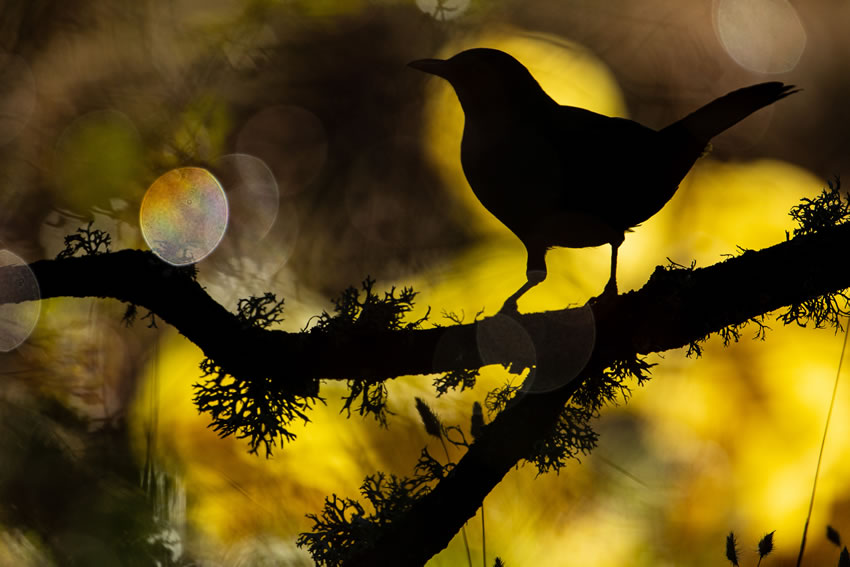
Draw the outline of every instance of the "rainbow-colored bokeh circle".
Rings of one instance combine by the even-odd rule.
[[[224,236],[228,220],[228,204],[226,196],[218,180],[208,170],[198,167],[181,167],[161,175],[147,190],[140,208],[140,225],[144,239],[153,252],[164,261],[175,266],[187,265],[200,261],[214,250]]]

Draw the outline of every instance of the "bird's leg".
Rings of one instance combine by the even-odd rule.
[[[610,274],[609,280],[606,285],[600,298],[600,299],[612,296],[616,296],[618,293],[616,278],[616,273],[618,253],[619,246],[621,245],[623,240],[621,238],[620,241],[611,243],[612,251],[611,257]]]
[[[536,270],[527,272],[527,281],[515,292],[507,299],[499,311],[499,313],[507,313],[514,314],[518,313],[517,301],[528,291],[546,279],[547,272],[545,271]]]
[[[527,246],[527,252],[528,256],[526,273],[527,281],[515,292],[506,300],[499,312],[505,314],[518,314],[517,301],[528,291],[546,279],[547,273],[545,261],[546,247]]]

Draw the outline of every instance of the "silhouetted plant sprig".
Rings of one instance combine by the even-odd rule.
[[[371,514],[357,499],[341,498],[335,494],[327,497],[321,514],[306,515],[313,522],[310,533],[301,533],[295,543],[300,548],[306,548],[318,567],[335,567],[353,554],[374,544],[387,526],[409,510],[417,501],[430,492],[433,483],[443,478],[450,472],[452,464],[442,465],[423,449],[412,477],[401,477],[381,472],[366,477],[360,489],[361,494],[371,507]]]
[[[423,317],[412,321],[405,321],[406,316],[412,311],[416,294],[412,288],[406,287],[399,291],[394,286],[382,296],[374,290],[375,280],[368,277],[362,282],[360,290],[352,286],[342,292],[339,298],[333,300],[333,315],[325,311],[315,319],[315,323],[308,332],[326,334],[339,343],[344,343],[359,332],[370,332],[410,330],[418,329],[429,318],[430,308]],[[387,408],[387,390],[384,379],[361,379],[346,381],[349,391],[343,398],[343,410],[349,417],[354,410],[362,417],[372,415],[380,425],[386,427],[388,415],[393,414]]]
[[[138,307],[134,304],[129,304],[126,309],[124,314],[122,317],[122,321],[126,327],[130,327],[134,324],[138,314]],[[144,320],[148,320],[147,328],[158,328],[157,325],[155,313],[149,310],[142,318]]]
[[[850,298],[842,290],[809,299],[799,303],[791,304],[784,312],[776,317],[786,325],[794,323],[801,327],[806,327],[811,324],[816,328],[832,327],[836,332],[843,331],[841,320],[850,314]]]
[[[143,320],[147,319],[149,321],[147,327],[150,328],[157,328],[156,315],[153,311],[149,311],[146,315],[142,317]]]
[[[836,177],[834,181],[827,181],[827,186],[816,198],[803,198],[800,203],[792,208],[789,213],[797,224],[793,231],[793,237],[809,235],[825,229],[843,224],[850,219],[850,192],[842,195],[840,179]],[[790,305],[776,317],[785,325],[795,323],[803,328],[812,325],[816,328],[831,327],[837,332],[843,330],[841,320],[850,314],[850,297],[840,290]],[[720,335],[726,347],[731,342],[738,342],[741,330],[751,322],[759,326],[754,338],[763,340],[768,327],[764,323],[764,317],[760,316],[739,324],[729,326],[716,333],[712,333],[689,344],[686,356],[701,356],[703,343],[713,334]],[[694,269],[694,263],[689,268],[668,260],[670,264],[667,270]],[[744,254],[747,250],[739,246],[738,250]],[[791,234],[786,233],[786,237],[790,238]]]
[[[794,237],[813,234],[825,229],[843,224],[850,220],[850,193],[842,193],[840,180],[837,176],[834,181],[827,181],[827,186],[816,198],[803,198],[800,203],[792,208],[789,213],[797,224],[793,231]],[[840,290],[790,305],[776,317],[785,325],[795,323],[803,328],[812,325],[816,328],[832,327],[836,332],[843,331],[842,319],[850,315],[850,297]],[[755,338],[763,340],[767,327],[762,316],[740,324],[729,326],[716,333],[722,337],[726,347],[732,341],[737,342],[740,337],[740,331],[749,323],[757,323],[758,329]],[[689,344],[687,356],[701,356],[702,344],[712,335],[710,334]],[[671,261],[668,270],[689,269]],[[739,251],[747,252],[739,246]],[[791,234],[786,233],[786,237],[790,238]]]
[[[64,249],[57,255],[57,259],[61,259],[73,257],[76,253],[82,251],[83,255],[96,255],[110,252],[111,237],[107,232],[97,229],[92,230],[93,221],[89,221],[86,227],[79,227],[75,234],[66,235],[64,238]]]
[[[476,381],[480,374],[480,369],[455,369],[447,372],[435,378],[432,384],[436,390],[438,397],[447,393],[451,390],[457,390],[459,387],[461,391],[474,388]]]
[[[277,300],[276,295],[267,291],[263,296],[252,296],[248,298],[239,299],[237,305],[237,316],[246,326],[255,327],[266,329],[275,324],[283,321],[284,299]]]
[[[827,187],[822,190],[821,194],[812,199],[802,198],[800,204],[793,207],[789,213],[798,225],[793,231],[793,237],[812,234],[824,229],[842,224],[850,218],[850,193],[846,193],[842,198],[840,178],[836,177],[834,181],[827,181]]]
[[[387,417],[394,414],[387,408],[388,392],[384,380],[359,379],[359,380],[347,380],[348,393],[343,398],[343,407],[341,411],[345,411],[347,416],[350,417],[354,403],[359,401],[359,405],[353,408],[362,418],[371,414],[380,426],[387,427]]]
[[[287,428],[293,420],[299,419],[306,423],[310,421],[306,413],[317,400],[323,402],[323,398],[297,396],[284,390],[270,378],[239,379],[228,374],[210,358],[206,358],[199,364],[204,377],[209,379],[195,385],[194,401],[200,412],[210,413],[211,427],[222,437],[233,435],[240,439],[249,439],[250,453],[257,454],[261,445],[267,457],[272,455],[273,447],[282,447],[284,441],[292,441],[297,436]],[[283,320],[284,301],[276,298],[275,294],[268,293],[238,300],[236,317],[246,326],[265,329]]]
[[[473,404],[472,413],[470,421],[470,433],[473,439],[479,438],[483,432],[484,428],[486,424],[484,418],[481,404],[477,400]]]
[[[521,389],[521,386],[514,385],[511,380],[503,386],[490,391],[486,394],[484,405],[488,411],[488,415],[492,416],[496,415],[505,409],[516,397]]]
[[[627,401],[631,393],[628,381],[635,379],[640,387],[650,378],[651,363],[638,356],[629,359],[617,360],[608,369],[597,375],[587,377],[573,395],[570,402],[561,413],[552,434],[536,443],[533,452],[525,458],[536,466],[540,475],[552,471],[559,472],[569,458],[578,459],[580,455],[587,455],[596,447],[598,435],[590,425],[590,420],[598,416],[602,407],[607,404],[618,404],[620,399]],[[485,401],[489,408],[501,405],[506,393],[499,393]]]
[[[846,545],[842,547],[841,537],[838,531],[828,524],[826,530],[826,536],[828,541],[832,543],[841,550],[839,557],[838,567],[850,567],[850,554]]]
[[[532,453],[525,458],[535,465],[539,474],[544,474],[552,471],[559,472],[569,458],[578,459],[580,454],[587,455],[597,446],[598,435],[589,424],[590,419],[596,415],[586,408],[569,405],[561,412],[553,433],[544,439],[537,441],[534,446]]]
[[[763,558],[764,558],[772,552],[774,548],[773,537],[775,531],[772,531],[764,536],[759,542],[758,545],[759,560],[757,565],[760,565]]]
[[[738,556],[738,549],[736,539],[733,532],[730,532],[726,539],[726,557],[734,567],[739,567]]]
[[[455,426],[446,427],[442,422],[434,411],[423,399],[415,397],[415,406],[425,429],[427,434],[438,439],[443,447],[445,453],[447,465],[453,466],[445,440],[448,440],[457,446],[458,444],[468,448],[465,437],[459,427]],[[439,468],[439,477],[432,476],[433,480],[439,480],[442,478],[443,466],[431,458],[426,446],[423,451],[420,461],[416,468],[421,477],[420,468],[423,457],[427,457],[433,461],[432,465]],[[468,563],[471,567],[471,556],[465,524],[461,529],[464,543],[467,554]],[[455,431],[460,434],[462,442],[456,442],[451,439],[449,435],[450,431]],[[426,463],[425,470],[431,472]]]
[[[127,328],[131,327],[134,323],[138,314],[138,310],[136,304],[129,304],[126,309],[124,314],[122,317],[122,321]]]
[[[457,447],[469,448],[469,444],[462,429],[456,425],[445,426],[434,411],[422,398],[415,397],[415,406],[419,415],[427,434],[438,439],[443,446],[446,457],[447,463],[451,461],[446,443],[447,441]]]
[[[826,530],[826,536],[828,541],[841,548],[841,537],[838,531],[830,525],[827,525]]]
[[[667,266],[664,267],[665,271],[675,272],[676,271],[684,271],[693,272],[696,268],[696,260],[692,260],[692,262],[687,266],[674,261],[668,257],[667,259],[668,263]]]
[[[340,294],[340,297],[333,300],[334,314],[324,312],[316,318],[316,324],[309,330],[314,333],[341,334],[360,331],[389,331],[418,329],[430,316],[430,307],[423,317],[412,321],[404,322],[405,317],[413,310],[416,293],[411,287],[402,288],[399,292],[394,286],[381,297],[373,288],[376,281],[367,276],[361,285],[361,289],[350,286]]]
[[[602,407],[607,404],[617,405],[620,399],[627,401],[631,394],[629,383],[632,379],[636,380],[638,386],[642,386],[650,377],[650,369],[656,364],[648,363],[644,357],[636,356],[632,358],[617,360],[607,369],[597,375],[587,377],[572,397],[572,402],[579,407],[587,408],[592,414],[597,414]]]
[[[827,181],[827,187],[814,199],[803,198],[800,204],[792,208],[789,214],[799,225],[793,231],[794,237],[812,234],[824,229],[843,224],[850,219],[850,193],[841,194],[841,181],[837,176],[834,181]],[[777,318],[787,325],[793,322],[803,327],[813,324],[815,328],[832,327],[838,332],[843,330],[840,320],[849,315],[850,298],[841,290],[791,305],[782,313]]]
[[[416,396],[415,401],[415,406],[425,429],[426,433],[438,439],[442,440],[443,434],[443,425],[436,414],[424,400]]]
[[[442,310],[442,318],[447,320],[456,325],[460,325],[464,323],[466,316],[465,311],[461,310],[460,314],[455,312],[451,311]],[[482,308],[474,315],[472,323],[475,323],[479,321],[485,312],[485,308]]]
[[[199,411],[208,413],[211,417],[210,427],[223,438],[234,434],[238,439],[248,439],[251,454],[257,454],[262,444],[266,457],[271,457],[274,447],[282,447],[284,441],[293,441],[297,436],[287,428],[293,420],[299,419],[306,424],[311,420],[306,415],[316,401],[325,402],[318,396],[302,397],[283,391],[279,384],[270,378],[243,380],[229,375],[211,359],[207,358],[201,362],[200,367],[206,380],[194,385],[195,391],[194,401]]]
[[[737,542],[734,533],[730,532],[726,539],[726,548],[725,546],[726,557],[734,567],[740,567],[739,551]],[[776,531],[774,531],[767,534],[759,541],[756,549],[759,555],[757,567],[761,565],[762,560],[770,554],[774,549],[773,537]]]
[[[477,380],[480,374],[480,370],[476,368],[469,369],[459,369],[451,370],[443,374],[436,377],[433,382],[438,397],[446,394],[451,390],[457,390],[459,387],[461,391],[474,388]],[[441,317],[456,325],[462,325],[466,318],[466,314],[462,310],[460,314],[453,312],[448,312],[444,310]],[[477,322],[484,313],[484,309],[482,309],[473,316],[473,323]],[[440,327],[438,323],[434,325]]]
[[[728,346],[732,343],[736,343],[740,340],[743,330],[751,324],[757,327],[753,340],[765,340],[766,332],[771,328],[764,323],[764,314],[751,318],[744,322],[727,326],[714,333],[710,333],[701,338],[689,343],[686,353],[687,358],[694,357],[698,358],[702,356],[703,348],[704,343],[713,336],[718,336],[722,339],[724,348]]]

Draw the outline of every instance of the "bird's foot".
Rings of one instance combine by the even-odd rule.
[[[618,295],[618,290],[617,286],[616,281],[609,281],[606,285],[602,293],[591,300],[594,304],[607,304],[613,301]]]
[[[541,270],[529,270],[527,273],[527,281],[515,292],[507,299],[501,308],[498,313],[511,316],[519,316],[517,302],[525,293],[546,279],[546,272]]]
[[[503,305],[499,310],[497,314],[506,315],[513,317],[519,316],[517,301],[516,296],[512,296],[507,299]]]

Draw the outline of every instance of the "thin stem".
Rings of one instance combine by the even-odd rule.
[[[845,329],[845,335],[835,380],[821,444],[818,457],[809,506],[803,532],[800,550],[795,567],[801,567],[806,541],[807,533],[812,513],[816,490],[817,482],[821,466],[829,424],[830,423],[836,397],[841,371],[850,333],[850,317]]]
[[[482,552],[483,566],[487,567],[486,552],[486,542],[485,519],[484,514],[485,516],[484,504],[482,500],[481,511],[481,517],[482,539]]]
[[[471,554],[466,531],[464,523],[461,530],[464,543],[467,555],[468,563],[469,567],[473,567],[472,566]],[[447,464],[451,461],[447,447],[442,434],[439,438],[444,450],[446,456],[446,460]]]

